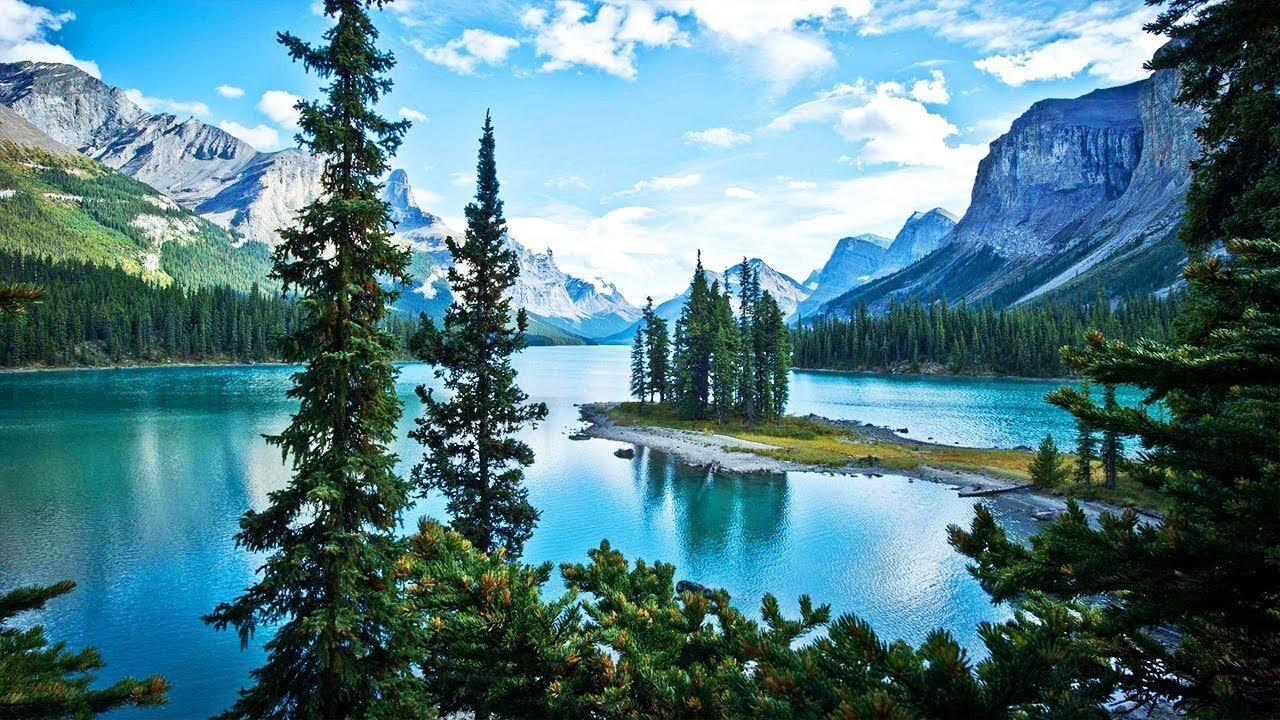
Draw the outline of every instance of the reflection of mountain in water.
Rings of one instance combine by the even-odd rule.
[[[683,556],[677,564],[690,579],[714,585],[714,578],[724,576],[729,568],[722,567],[726,547],[737,546],[750,551],[736,555],[736,574],[755,575],[759,567],[767,565],[766,558],[779,544],[788,521],[789,493],[786,475],[769,474],[717,476],[702,469],[681,464],[672,457],[641,447],[633,464],[635,483],[643,502],[643,513],[648,525],[665,516],[672,517]]]

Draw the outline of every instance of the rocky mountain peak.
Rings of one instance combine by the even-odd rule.
[[[919,211],[913,212],[896,235],[872,277],[881,277],[891,274],[908,266],[933,252],[945,243],[958,221],[955,215],[941,208],[935,208],[924,212]]]

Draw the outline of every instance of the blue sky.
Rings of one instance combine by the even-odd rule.
[[[512,234],[531,248],[552,248],[561,267],[575,274],[613,279],[632,300],[672,294],[683,287],[698,248],[713,268],[757,256],[800,280],[823,263],[839,237],[869,231],[891,236],[911,212],[941,206],[959,214],[966,208],[975,168],[990,142],[1036,99],[1071,96],[1144,78],[1142,65],[1161,41],[1140,31],[1154,11],[1138,0],[1108,2],[983,0],[401,0],[377,15],[383,43],[400,60],[384,112],[416,120],[395,165],[407,169],[423,206],[461,227],[461,211],[471,193],[477,133],[486,108],[492,108],[497,128],[499,169]],[[291,107],[294,96],[314,96],[318,85],[289,60],[274,38],[279,29],[317,40],[327,23],[310,0],[198,0],[143,3],[99,0],[0,0],[0,61],[23,59],[73,61],[132,94],[148,110],[198,116],[268,150],[292,144]]]

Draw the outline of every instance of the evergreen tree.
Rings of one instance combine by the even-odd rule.
[[[677,323],[673,362],[674,399],[682,415],[691,419],[706,419],[710,397],[710,370],[715,331],[714,324],[714,310],[710,289],[699,253],[688,300]]]
[[[761,295],[754,314],[753,338],[755,357],[755,392],[762,419],[775,420],[784,414],[788,396],[789,370],[792,351],[789,332],[782,311],[770,293],[765,291]]]
[[[44,289],[36,285],[25,283],[0,282],[0,318],[12,319],[22,317],[28,306],[41,301],[45,294]]]
[[[759,274],[753,273],[746,257],[741,262],[739,286],[740,290],[740,310],[739,327],[740,349],[740,376],[737,390],[739,398],[739,411],[745,420],[750,423],[758,419],[759,411],[755,390],[756,360],[754,337],[755,314],[760,297]]]
[[[455,261],[447,276],[455,298],[445,314],[442,332],[426,321],[423,360],[433,363],[451,398],[439,401],[425,385],[416,389],[424,407],[412,436],[427,447],[427,456],[414,469],[414,479],[426,490],[439,490],[447,499],[453,528],[485,553],[503,547],[510,557],[519,557],[539,515],[528,501],[522,470],[534,461],[531,449],[513,434],[545,418],[548,410],[542,403],[527,403],[528,397],[518,386],[510,357],[524,347],[528,318],[521,308],[511,323],[511,303],[506,294],[519,277],[516,257],[507,240],[495,158],[495,143],[491,118],[487,113],[480,142],[475,201],[466,207],[467,227],[465,244],[448,237],[445,241]]]
[[[1036,485],[1043,488],[1055,488],[1065,483],[1068,478],[1069,474],[1063,463],[1063,457],[1051,435],[1046,435],[1040,445],[1036,454],[1029,465],[1028,469],[1032,482]]]
[[[1113,489],[1117,486],[1118,465],[1123,446],[1118,434],[1114,429],[1104,427],[1101,436],[1100,458],[1104,475],[1104,487]],[[1106,383],[1104,387],[1104,406],[1107,411],[1113,412],[1117,409],[1116,390],[1114,383]]]
[[[666,320],[657,316],[654,311],[652,297],[646,297],[647,304],[643,312],[643,322],[640,332],[644,334],[648,354],[647,359],[648,375],[646,385],[651,398],[655,397],[661,403],[669,399],[669,391],[671,370],[670,349],[670,341]]]
[[[740,379],[739,363],[741,358],[739,332],[730,302],[729,292],[720,292],[718,283],[713,283],[711,290],[713,309],[713,330],[711,358],[710,382],[713,405],[717,422],[722,424],[728,420],[735,407]]]
[[[1141,521],[1135,513],[1106,514],[1094,526],[1077,507],[1049,527],[1028,547],[1002,537],[983,522],[963,548],[976,559],[979,579],[1001,600],[1042,592],[1066,599],[1106,597],[1097,626],[1075,632],[1078,642],[1114,663],[1116,692],[1138,702],[1171,699],[1188,718],[1273,719],[1280,704],[1280,562],[1280,373],[1280,352],[1274,338],[1280,337],[1280,218],[1277,191],[1280,186],[1280,76],[1280,20],[1273,3],[1248,0],[1179,0],[1168,4],[1151,28],[1175,38],[1153,61],[1153,66],[1183,71],[1182,101],[1206,111],[1199,132],[1205,152],[1194,166],[1183,237],[1194,254],[1221,244],[1225,252],[1198,254],[1184,272],[1189,288],[1178,344],[1111,341],[1094,332],[1084,349],[1067,356],[1079,371],[1100,384],[1131,384],[1145,391],[1148,403],[1162,402],[1159,414],[1132,407],[1100,407],[1085,393],[1063,389],[1050,398],[1093,426],[1140,439],[1144,450],[1140,461],[1125,464],[1133,479],[1164,494],[1168,503],[1161,521]]]
[[[648,378],[647,357],[647,352],[644,342],[644,333],[642,329],[638,329],[634,339],[631,354],[631,366],[630,389],[631,395],[642,403],[646,402],[649,394],[647,383]]]
[[[51,586],[18,588],[0,595],[0,717],[29,719],[50,718],[87,718],[129,706],[146,707],[166,703],[169,686],[163,678],[155,676],[139,681],[127,677],[105,687],[98,683],[95,672],[105,666],[96,650],[89,648],[76,652],[68,651],[63,643],[49,644],[42,625],[11,627],[14,618],[23,613],[41,611],[49,601],[73,590],[75,584],[65,581]]]
[[[1077,416],[1076,468],[1075,475],[1076,481],[1087,486],[1092,484],[1093,463],[1097,460],[1097,442],[1094,426],[1089,423],[1086,417]],[[1080,393],[1086,396],[1090,395],[1091,385],[1087,382],[1082,384]]]
[[[409,632],[395,569],[404,549],[395,532],[409,500],[409,484],[395,474],[396,456],[390,452],[401,408],[393,390],[396,371],[391,362],[392,339],[381,324],[394,294],[381,287],[384,279],[407,283],[408,252],[392,244],[379,182],[409,123],[385,121],[373,109],[392,84],[386,77],[395,60],[375,46],[378,33],[366,11],[371,0],[325,0],[324,13],[337,21],[325,34],[325,45],[313,46],[286,32],[278,36],[293,58],[328,82],[323,102],[299,102],[301,142],[325,160],[321,197],[302,210],[296,227],[281,230],[274,271],[286,292],[296,292],[307,317],[285,345],[286,360],[304,365],[288,394],[300,407],[283,433],[267,438],[293,462],[289,485],[271,494],[268,508],[245,513],[236,540],[239,547],[266,556],[255,584],[233,602],[220,604],[205,620],[220,629],[234,626],[245,646],[260,626],[272,627],[265,664],[251,673],[253,679],[225,718],[354,718],[377,714],[400,701],[396,690],[413,680],[399,643]]]

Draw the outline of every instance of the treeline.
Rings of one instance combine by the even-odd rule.
[[[796,329],[794,359],[796,367],[852,371],[938,371],[959,374],[994,374],[1033,377],[1061,377],[1068,372],[1061,363],[1060,348],[1081,345],[1088,330],[1097,330],[1107,337],[1127,341],[1145,337],[1158,341],[1169,340],[1179,303],[1177,299],[1137,295],[1114,305],[1106,296],[1100,294],[1084,305],[1047,301],[999,310],[990,305],[949,304],[946,300],[893,302],[885,314],[874,314],[863,304],[848,318],[824,318]]]
[[[120,270],[78,261],[58,261],[12,253],[0,253],[0,277],[9,282],[32,284],[44,288],[43,296],[26,310],[24,322],[0,324],[0,364],[7,367],[92,365],[170,362],[268,362],[282,359],[277,341],[298,327],[303,308],[276,294],[255,287],[244,293],[227,287],[184,288],[174,284],[162,286]],[[397,336],[406,338],[416,323],[396,318],[390,325]]]
[[[732,416],[750,422],[776,419],[783,414],[787,401],[791,346],[790,334],[779,305],[769,292],[761,290],[758,270],[753,272],[745,257],[740,267],[739,313],[735,315],[727,282],[723,290],[717,280],[709,284],[699,255],[688,299],[676,324],[673,338],[668,333],[666,321],[654,314],[652,298],[648,299],[641,325],[632,344],[630,392],[637,400],[671,402],[685,419],[714,419],[722,423]]]

